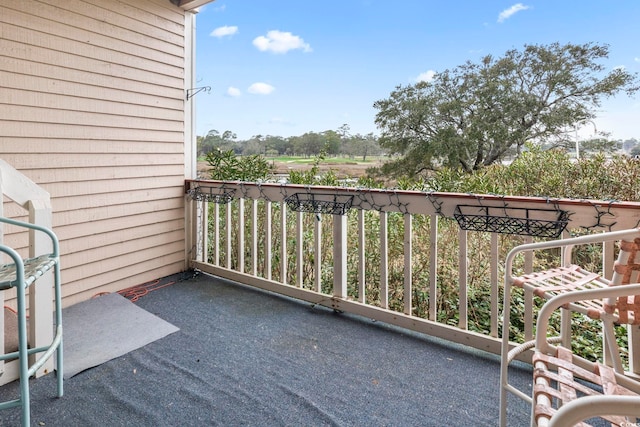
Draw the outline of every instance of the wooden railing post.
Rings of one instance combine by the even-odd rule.
[[[48,345],[53,339],[54,331],[51,325],[53,308],[52,303],[54,297],[53,293],[54,279],[52,270],[38,280],[38,286],[29,287],[29,320],[28,341],[32,347],[42,347]],[[29,204],[29,222],[52,229],[52,210],[50,204],[37,200],[31,200]],[[29,233],[29,258],[52,252],[51,239],[43,233],[37,233],[33,229]],[[50,358],[36,374],[37,378],[53,370],[54,359]],[[35,355],[30,357],[29,365],[35,363]]]

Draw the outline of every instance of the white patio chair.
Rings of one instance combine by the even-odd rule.
[[[637,282],[640,269],[640,260],[636,258],[640,244],[640,229],[635,228],[628,230],[609,232],[567,239],[521,245],[513,249],[507,256],[505,268],[504,303],[501,363],[500,426],[506,426],[506,416],[507,396],[509,392],[531,403],[531,397],[509,384],[508,377],[508,366],[518,355],[534,346],[535,340],[525,343],[510,350],[509,335],[510,317],[511,287],[516,286],[532,292],[537,296],[546,300],[559,296],[600,289],[606,290],[618,286]],[[608,293],[606,297],[589,299],[585,298],[570,299],[562,308],[573,312],[577,312],[602,321],[606,344],[607,360],[611,360],[617,373],[622,373],[622,364],[614,329],[615,323],[640,324],[640,315],[636,315],[640,301],[640,296],[627,295],[619,298]],[[611,280],[571,263],[571,256],[574,246],[606,242],[607,241],[620,241],[620,249]],[[551,248],[564,248],[565,265],[539,272],[518,276],[513,275],[513,260],[517,255],[528,251],[545,250]],[[560,342],[564,337],[554,337],[550,342]]]
[[[636,379],[617,372],[613,368],[598,362],[591,362],[572,353],[570,349],[555,345],[548,339],[549,317],[560,307],[584,301],[615,299],[627,299],[640,294],[640,284],[631,284],[626,286],[572,292],[557,296],[546,302],[539,314],[537,325],[533,363],[534,368],[531,419],[531,426],[591,426],[583,421],[599,417],[615,426],[625,427],[636,425],[640,416],[640,382]],[[640,310],[640,304],[635,307]]]

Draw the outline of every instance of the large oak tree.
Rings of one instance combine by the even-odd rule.
[[[567,143],[575,126],[593,119],[602,100],[624,91],[630,96],[638,90],[638,76],[620,68],[607,71],[598,61],[608,57],[609,46],[590,43],[582,45],[554,43],[550,45],[525,45],[523,50],[508,50],[502,58],[486,56],[478,63],[468,62],[453,69],[437,73],[431,81],[396,87],[389,98],[373,103],[377,111],[375,122],[381,132],[379,143],[390,154],[399,154],[400,158],[385,165],[384,172],[398,175],[415,174],[445,166],[471,171],[501,160],[509,152],[519,153],[526,142],[560,145]]]

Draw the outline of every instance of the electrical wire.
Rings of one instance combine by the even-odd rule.
[[[150,292],[172,285],[176,283],[176,281],[172,281],[163,283],[159,280],[154,281],[145,283],[128,288],[118,291],[118,293],[133,302],[135,302],[141,297],[146,295]]]

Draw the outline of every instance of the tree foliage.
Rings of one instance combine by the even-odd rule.
[[[210,130],[205,137],[197,137],[198,153],[199,156],[218,150],[223,151],[233,150],[234,152],[239,153],[240,151],[236,140],[237,138],[236,134],[228,130],[221,134],[216,130]]]
[[[381,149],[376,136],[371,133],[363,136],[359,134],[350,135],[348,125],[344,124],[337,131],[329,130],[320,133],[314,132],[307,132],[302,135],[288,137],[255,135],[247,140],[238,140],[234,132],[226,131],[221,134],[216,130],[210,130],[205,137],[197,136],[198,156],[204,156],[216,150],[224,152],[231,150],[236,154],[248,155],[279,156],[283,155],[313,157],[322,153],[326,156],[347,156],[351,157],[362,156],[364,162],[370,156],[380,155]]]
[[[583,141],[579,141],[579,148],[581,152],[594,153],[607,153],[612,154],[617,152],[621,147],[621,142],[612,140],[605,138],[592,138]]]
[[[217,149],[210,152],[206,155],[206,160],[211,167],[210,172],[210,178],[215,180],[238,181],[250,182],[268,178],[273,172],[273,166],[260,155],[241,156],[237,156],[233,150],[222,151]]]
[[[399,154],[401,158],[386,165],[382,172],[398,175],[417,174],[444,166],[469,172],[500,161],[510,152],[519,154],[525,143],[530,142],[562,146],[571,144],[571,132],[576,124],[593,119],[601,100],[623,91],[630,95],[638,90],[638,76],[619,68],[607,72],[598,61],[609,56],[608,46],[590,43],[582,45],[555,43],[547,46],[526,44],[522,51],[508,50],[501,59],[487,55],[478,63],[468,62],[461,66],[435,74],[432,81],[397,87],[388,98],[373,103],[377,111],[375,122],[381,132],[379,143],[392,154]]]

